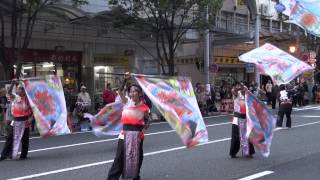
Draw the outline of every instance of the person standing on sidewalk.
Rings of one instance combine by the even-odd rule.
[[[111,85],[110,83],[107,83],[107,87],[106,88],[103,92],[102,96],[103,100],[103,104],[105,105],[115,102],[116,95],[114,91],[112,90]]]
[[[83,84],[80,89],[80,92],[77,97],[76,106],[76,114],[79,120],[80,130],[83,131],[88,131],[89,129],[89,124],[88,119],[84,118],[83,114],[89,112],[89,110],[91,106],[91,99],[89,94],[87,91],[85,86]]]
[[[237,154],[241,147],[243,154],[247,157],[252,157],[252,156],[255,152],[253,144],[249,142],[248,138],[246,138],[246,114],[245,97],[245,93],[248,89],[242,84],[238,83],[232,88],[232,92],[234,101],[234,117],[232,123],[232,130],[231,139],[230,150],[229,154],[231,158],[237,158],[236,154]]]
[[[276,104],[278,95],[279,89],[278,85],[275,85],[272,87],[271,98],[272,109],[275,109],[276,108]]]
[[[18,153],[20,142],[22,143],[22,147],[20,156],[20,160],[28,159],[27,157],[29,146],[29,128],[31,124],[32,118],[33,113],[28,100],[23,86],[19,84],[16,91],[17,95],[9,94],[8,100],[12,102],[11,109],[11,113],[13,117],[13,121],[11,123],[12,127],[8,132],[5,145],[1,154],[0,160],[5,160],[3,159],[11,158],[15,159]],[[10,155],[11,151],[13,153]]]
[[[5,119],[6,107],[7,103],[6,92],[5,88],[1,88],[0,91],[0,136],[4,136],[5,134],[6,121]]]
[[[107,180],[117,180],[121,177],[129,179],[140,180],[140,170],[142,165],[143,157],[143,150],[144,130],[148,128],[148,123],[150,110],[144,101],[141,87],[137,85],[131,85],[129,88],[129,97],[125,97],[125,88],[127,80],[131,77],[127,74],[124,78],[124,80],[118,91],[122,102],[124,106],[121,118],[123,125],[123,129],[120,134],[115,158],[112,166],[109,171],[108,175]]]
[[[273,86],[270,79],[269,81],[268,79],[267,85],[266,83],[265,88],[267,99],[267,104],[270,105],[271,105],[272,94],[271,96],[272,93],[272,90]]]

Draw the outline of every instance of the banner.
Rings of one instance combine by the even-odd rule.
[[[37,127],[41,136],[53,136],[66,134],[70,134],[70,130],[67,125],[67,112],[65,99],[63,90],[60,78],[57,76],[52,75],[44,77],[43,79],[31,79],[23,81],[24,87],[33,112]]]
[[[94,134],[99,137],[106,135],[118,135],[122,129],[121,117],[123,108],[123,104],[120,102],[116,102],[114,103],[108,104],[99,111],[96,115],[92,116],[91,114],[87,113],[84,114],[84,117],[90,119],[92,129]]]
[[[316,36],[320,37],[320,13],[319,8],[320,10],[320,5],[319,0],[282,0],[281,2],[285,7],[285,11],[284,9],[283,13],[290,17],[289,18],[289,22],[293,23],[299,26],[308,32]]]
[[[301,74],[305,72],[313,69],[311,66],[300,60],[271,44],[267,43],[262,46],[246,53],[238,57],[241,61],[249,63],[253,63],[256,65],[256,69],[258,73],[268,75],[272,78],[274,84],[284,84],[288,83],[294,79]]]
[[[275,127],[276,120],[272,113],[266,106],[266,105],[256,98],[251,92],[247,91],[246,92],[245,98],[246,104],[247,126],[247,136],[252,144],[259,150],[264,157],[268,157],[270,153],[270,148],[272,140],[273,135],[273,131]]]
[[[205,125],[200,111],[198,105],[191,83],[189,79],[185,77],[172,77],[164,79],[160,78],[152,77],[147,77],[137,76],[136,79],[146,94],[159,111],[168,122],[172,128],[176,130],[182,141],[188,148],[200,143],[204,143],[208,141],[208,135],[207,130]]]

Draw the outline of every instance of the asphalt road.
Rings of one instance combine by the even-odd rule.
[[[269,158],[264,158],[257,152],[253,158],[243,158],[231,159],[228,154],[230,145],[231,125],[231,115],[222,115],[205,119],[209,135],[209,142],[191,149],[185,148],[176,134],[166,122],[155,123],[151,125],[145,137],[144,148],[145,157],[143,162],[141,176],[143,180],[214,180],[240,179],[245,180],[258,178],[265,179],[316,180],[320,179],[320,106],[308,106],[295,109],[292,116],[293,120],[293,128],[280,130],[275,132]],[[29,159],[25,161],[13,160],[0,162],[0,179],[22,179],[61,180],[96,180],[105,179],[114,157],[118,137],[110,137],[98,138],[90,133],[78,133],[70,135],[47,138],[32,137],[30,141]],[[0,139],[0,149],[4,144],[3,139]]]

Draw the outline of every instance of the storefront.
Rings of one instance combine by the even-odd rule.
[[[110,83],[113,88],[119,87],[119,86],[121,82],[122,76],[116,75],[111,74],[114,73],[124,73],[130,71],[131,73],[131,69],[129,63],[129,56],[114,55],[108,54],[99,54],[94,56],[94,73],[95,83],[94,92],[97,94],[101,94],[107,85],[107,83]]]
[[[82,55],[82,51],[74,51],[52,50],[28,49],[21,52],[22,68],[23,77],[27,78],[30,77],[36,77],[48,75],[53,74],[60,76],[64,86],[66,86],[71,89],[77,89],[81,80],[81,75],[80,77]],[[6,55],[8,56],[12,54],[10,49],[6,49]]]
[[[246,68],[246,64],[242,62],[236,57],[229,57],[216,56],[213,60],[213,65],[214,63],[218,67],[218,71],[217,72],[213,77],[213,79],[215,86],[221,86],[223,82],[226,82],[231,85],[235,83],[237,81],[243,81],[249,79],[248,74],[253,73],[249,71],[248,70],[247,72],[248,68]]]

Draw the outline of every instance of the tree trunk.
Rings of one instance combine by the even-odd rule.
[[[169,68],[169,75],[174,76],[175,74],[175,66],[174,57],[174,53],[173,48],[172,50],[170,46],[169,53],[169,63],[170,61]]]

